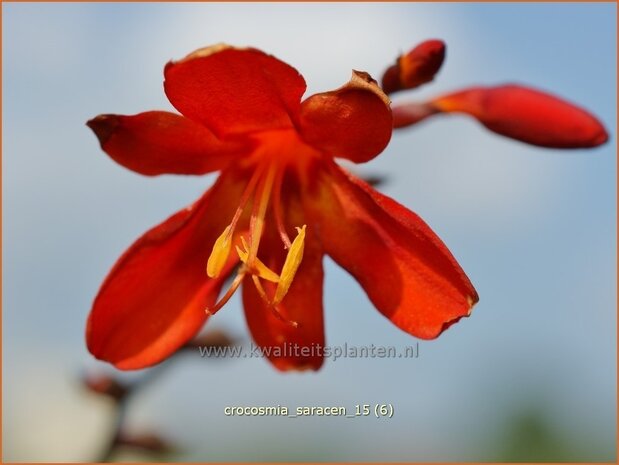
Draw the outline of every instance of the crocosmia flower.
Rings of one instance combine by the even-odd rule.
[[[131,116],[103,114],[88,122],[107,154],[119,164],[144,175],[221,173],[216,182],[200,199],[145,233],[120,257],[101,286],[87,323],[87,346],[94,355],[122,369],[138,369],[158,363],[187,343],[240,287],[245,314],[253,338],[278,369],[318,369],[324,361],[318,349],[325,344],[323,310],[323,258],[326,253],[357,280],[377,309],[399,328],[421,339],[435,338],[450,325],[469,315],[479,296],[446,246],[417,215],[341,168],[333,159],[343,158],[359,164],[371,160],[385,150],[394,128],[415,123],[401,114],[418,111],[423,117],[469,105],[473,114],[495,111],[472,103],[474,95],[403,108],[395,122],[388,96],[366,72],[353,71],[350,81],[338,89],[302,98],[306,88],[304,79],[293,67],[256,49],[219,45],[199,50],[165,67],[165,93],[179,114],[155,110]],[[408,89],[432,80],[445,54],[434,44],[413,54],[414,66],[401,61],[388,79],[393,90]],[[310,351],[281,350],[292,345],[314,348]],[[405,81],[398,83],[400,68]],[[433,57],[423,59],[424,50]]]

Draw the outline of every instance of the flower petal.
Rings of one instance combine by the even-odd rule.
[[[250,151],[248,144],[237,141],[222,142],[205,127],[179,115],[162,111],[152,111],[130,116],[107,114],[98,116],[86,123],[96,134],[104,151],[118,163],[133,171],[146,175],[173,174],[201,174],[222,169],[232,160]]]
[[[288,127],[292,127],[293,122],[298,116],[301,98],[306,88],[304,79],[295,69],[274,57],[255,49],[242,49],[220,44],[198,50],[180,61],[168,63],[165,69],[165,91],[172,104],[184,115],[207,126],[219,136]]]
[[[305,141],[332,156],[347,158],[358,163],[369,161],[383,151],[391,138],[392,128],[392,119],[389,99],[367,73],[354,71],[350,82],[336,90],[313,95],[302,103],[301,110],[300,131]]]
[[[275,367],[282,371],[294,369],[299,370],[307,369],[318,370],[323,362],[322,350],[325,343],[322,300],[323,284],[322,249],[317,239],[317,232],[308,228],[306,233],[303,259],[288,291],[282,302],[277,306],[277,310],[286,321],[282,321],[260,296],[250,278],[246,278],[243,284],[243,300],[247,322],[254,340]],[[286,254],[281,241],[273,230],[269,230],[260,245],[259,254],[263,254],[263,260],[272,270],[281,270]],[[286,194],[281,197],[288,199],[287,217],[288,231],[294,231],[293,225],[305,224],[298,199],[291,202],[290,195]],[[264,287],[268,296],[272,298],[275,294],[276,284],[264,281]]]
[[[439,40],[427,40],[418,45],[405,55],[401,55],[396,61],[397,62],[386,70],[382,78],[382,87],[385,93],[390,94],[400,90],[416,88],[421,85],[432,81],[435,75],[440,69],[445,57],[445,45],[443,41]]]
[[[95,300],[88,320],[86,337],[89,350],[97,358],[111,362],[119,369],[138,369],[158,363],[171,354],[196,334],[206,320],[205,308],[214,303],[223,282],[233,263],[229,264],[226,271],[217,280],[206,277],[205,267],[214,242],[229,221],[238,201],[243,183],[236,173],[225,172],[211,189],[192,206],[177,213],[139,238],[119,259],[105,280]]]
[[[315,191],[307,201],[306,208],[313,219],[312,226],[319,230],[325,251],[341,266],[350,272],[362,286],[378,310],[404,331],[423,339],[435,338],[446,328],[461,318],[469,315],[472,307],[478,300],[476,291],[450,252],[432,230],[416,215],[391,199],[379,193],[362,181],[347,174],[333,163],[318,171]]]
[[[591,114],[585,110],[563,100],[535,89],[516,85],[504,85],[506,86],[472,88],[444,96],[433,101],[433,105],[441,112],[462,112],[473,116],[489,129],[499,134],[535,145],[554,148],[580,148],[595,147],[608,141],[608,136],[602,124]]]

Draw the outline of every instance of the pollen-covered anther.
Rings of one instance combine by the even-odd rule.
[[[207,274],[210,278],[214,278],[218,277],[225,265],[229,256],[231,248],[231,226],[229,225],[224,230],[222,234],[217,239],[214,244],[213,249],[207,263]]]
[[[273,305],[279,304],[283,299],[287,293],[292,283],[303,258],[306,224],[300,228],[297,227],[297,236],[292,243],[285,260],[281,273],[273,301]]]

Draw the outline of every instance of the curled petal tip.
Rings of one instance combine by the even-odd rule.
[[[245,153],[247,146],[243,143],[221,141],[207,128],[180,115],[163,111],[150,111],[134,115],[100,115],[86,123],[95,132],[103,149],[114,161],[131,170],[144,175],[153,176],[161,174],[203,174],[207,172],[221,169],[229,163],[233,157]]]
[[[401,90],[415,88],[432,80],[441,67],[445,57],[446,45],[440,40],[433,39],[422,42],[408,53],[399,57],[394,65],[390,66],[385,72],[382,78],[382,86],[384,91],[388,94]]]
[[[377,84],[377,81],[368,73],[364,71],[353,70],[352,73],[352,81],[356,80],[360,80],[366,83],[371,84]]]
[[[352,73],[351,79],[347,86],[351,88],[356,88],[365,90],[369,91],[373,93],[377,96],[388,106],[391,104],[391,100],[389,98],[382,90],[378,85],[377,81],[368,73],[364,71],[353,70]]]
[[[102,146],[106,143],[119,126],[120,122],[118,115],[108,114],[102,114],[90,120],[85,124],[94,132]]]
[[[474,294],[466,297],[468,305],[468,310],[463,314],[458,315],[449,319],[444,322],[437,333],[428,339],[433,339],[438,337],[445,331],[457,323],[464,318],[468,318],[471,316],[474,306],[478,303],[479,299],[478,295],[473,288]]]
[[[241,47],[234,47],[228,44],[222,42],[216,44],[198,49],[186,56],[184,60],[190,59],[204,57],[220,52],[224,50],[233,48],[239,50],[243,50],[247,48]]]
[[[393,122],[390,105],[390,100],[368,73],[360,71],[353,70],[351,80],[343,86],[333,91],[312,95],[302,103],[299,126],[303,139],[311,145],[335,157],[345,157],[357,163],[367,162],[383,151],[391,138]]]

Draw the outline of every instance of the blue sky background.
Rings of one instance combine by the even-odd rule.
[[[597,150],[562,152],[531,147],[484,131],[476,122],[457,116],[433,120],[395,135],[384,154],[355,171],[388,176],[383,191],[420,214],[446,242],[475,285],[481,298],[471,317],[454,326],[434,342],[421,341],[418,360],[343,359],[327,362],[319,373],[281,374],[261,359],[204,361],[197,354],[185,357],[135,401],[128,416],[131,426],[160,430],[184,447],[175,460],[349,460],[353,461],[502,460],[519,437],[531,430],[548,445],[551,460],[615,460],[616,414],[616,4],[3,4],[3,461],[92,460],[109,427],[109,404],[82,391],[77,381],[83,370],[106,369],[86,352],[83,333],[86,316],[101,281],[120,253],[143,231],[197,198],[212,182],[213,177],[141,177],[117,165],[101,152],[85,121],[100,113],[135,113],[151,109],[172,109],[162,90],[162,65],[205,45],[221,42],[258,47],[295,66],[307,78],[308,95],[340,86],[355,68],[378,77],[397,55],[425,38],[441,38],[448,43],[447,61],[434,83],[401,98],[422,98],[468,85],[513,82],[528,83],[570,99],[597,114],[612,134],[610,142]],[[327,344],[407,346],[416,342],[374,310],[357,283],[327,259],[325,299]],[[359,403],[393,403],[396,413],[390,420],[326,418],[227,418],[222,413],[227,405],[342,405],[350,408]],[[212,326],[249,340],[237,295],[212,321]]]

